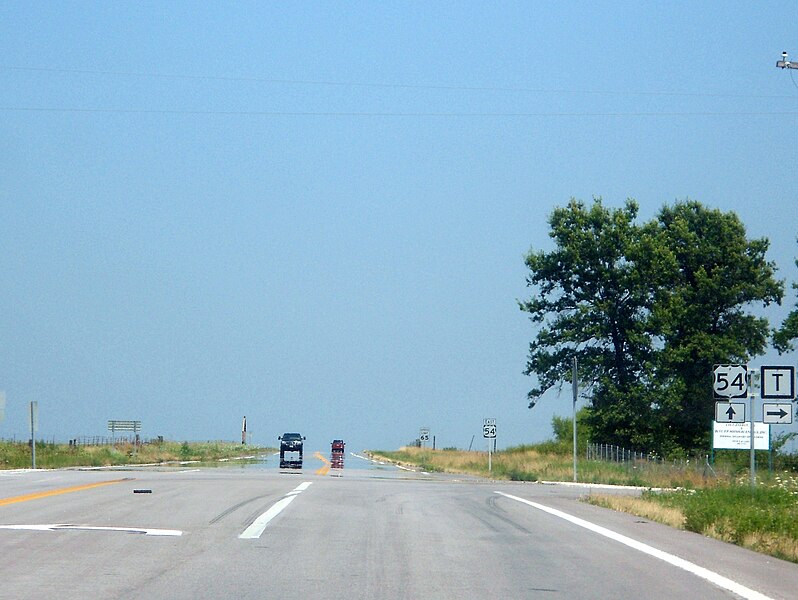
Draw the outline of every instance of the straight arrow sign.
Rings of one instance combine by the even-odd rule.
[[[732,402],[718,401],[716,404],[716,409],[715,420],[720,423],[741,423],[746,421],[745,416],[745,403],[739,402]]]

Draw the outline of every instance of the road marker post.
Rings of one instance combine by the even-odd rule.
[[[491,449],[492,443],[496,438],[496,418],[485,418],[483,421],[483,436],[488,442],[488,468],[489,472],[492,472],[492,464]]]

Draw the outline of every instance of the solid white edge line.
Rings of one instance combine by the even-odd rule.
[[[538,509],[625,545],[689,572],[737,595],[748,600],[774,600],[761,593],[746,587],[723,576],[691,562],[590,522],[553,508],[499,491],[495,491],[495,493]]]

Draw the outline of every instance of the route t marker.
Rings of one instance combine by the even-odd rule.
[[[760,366],[761,380],[761,399],[774,399],[791,400],[795,398],[795,366]]]

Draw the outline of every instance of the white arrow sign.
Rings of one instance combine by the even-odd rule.
[[[792,403],[767,403],[763,403],[763,422],[769,424],[792,424],[793,408]]]
[[[741,423],[746,421],[745,416],[745,403],[739,402],[741,403],[718,401],[720,402],[716,402],[716,411],[715,420],[718,422],[726,422]]]

